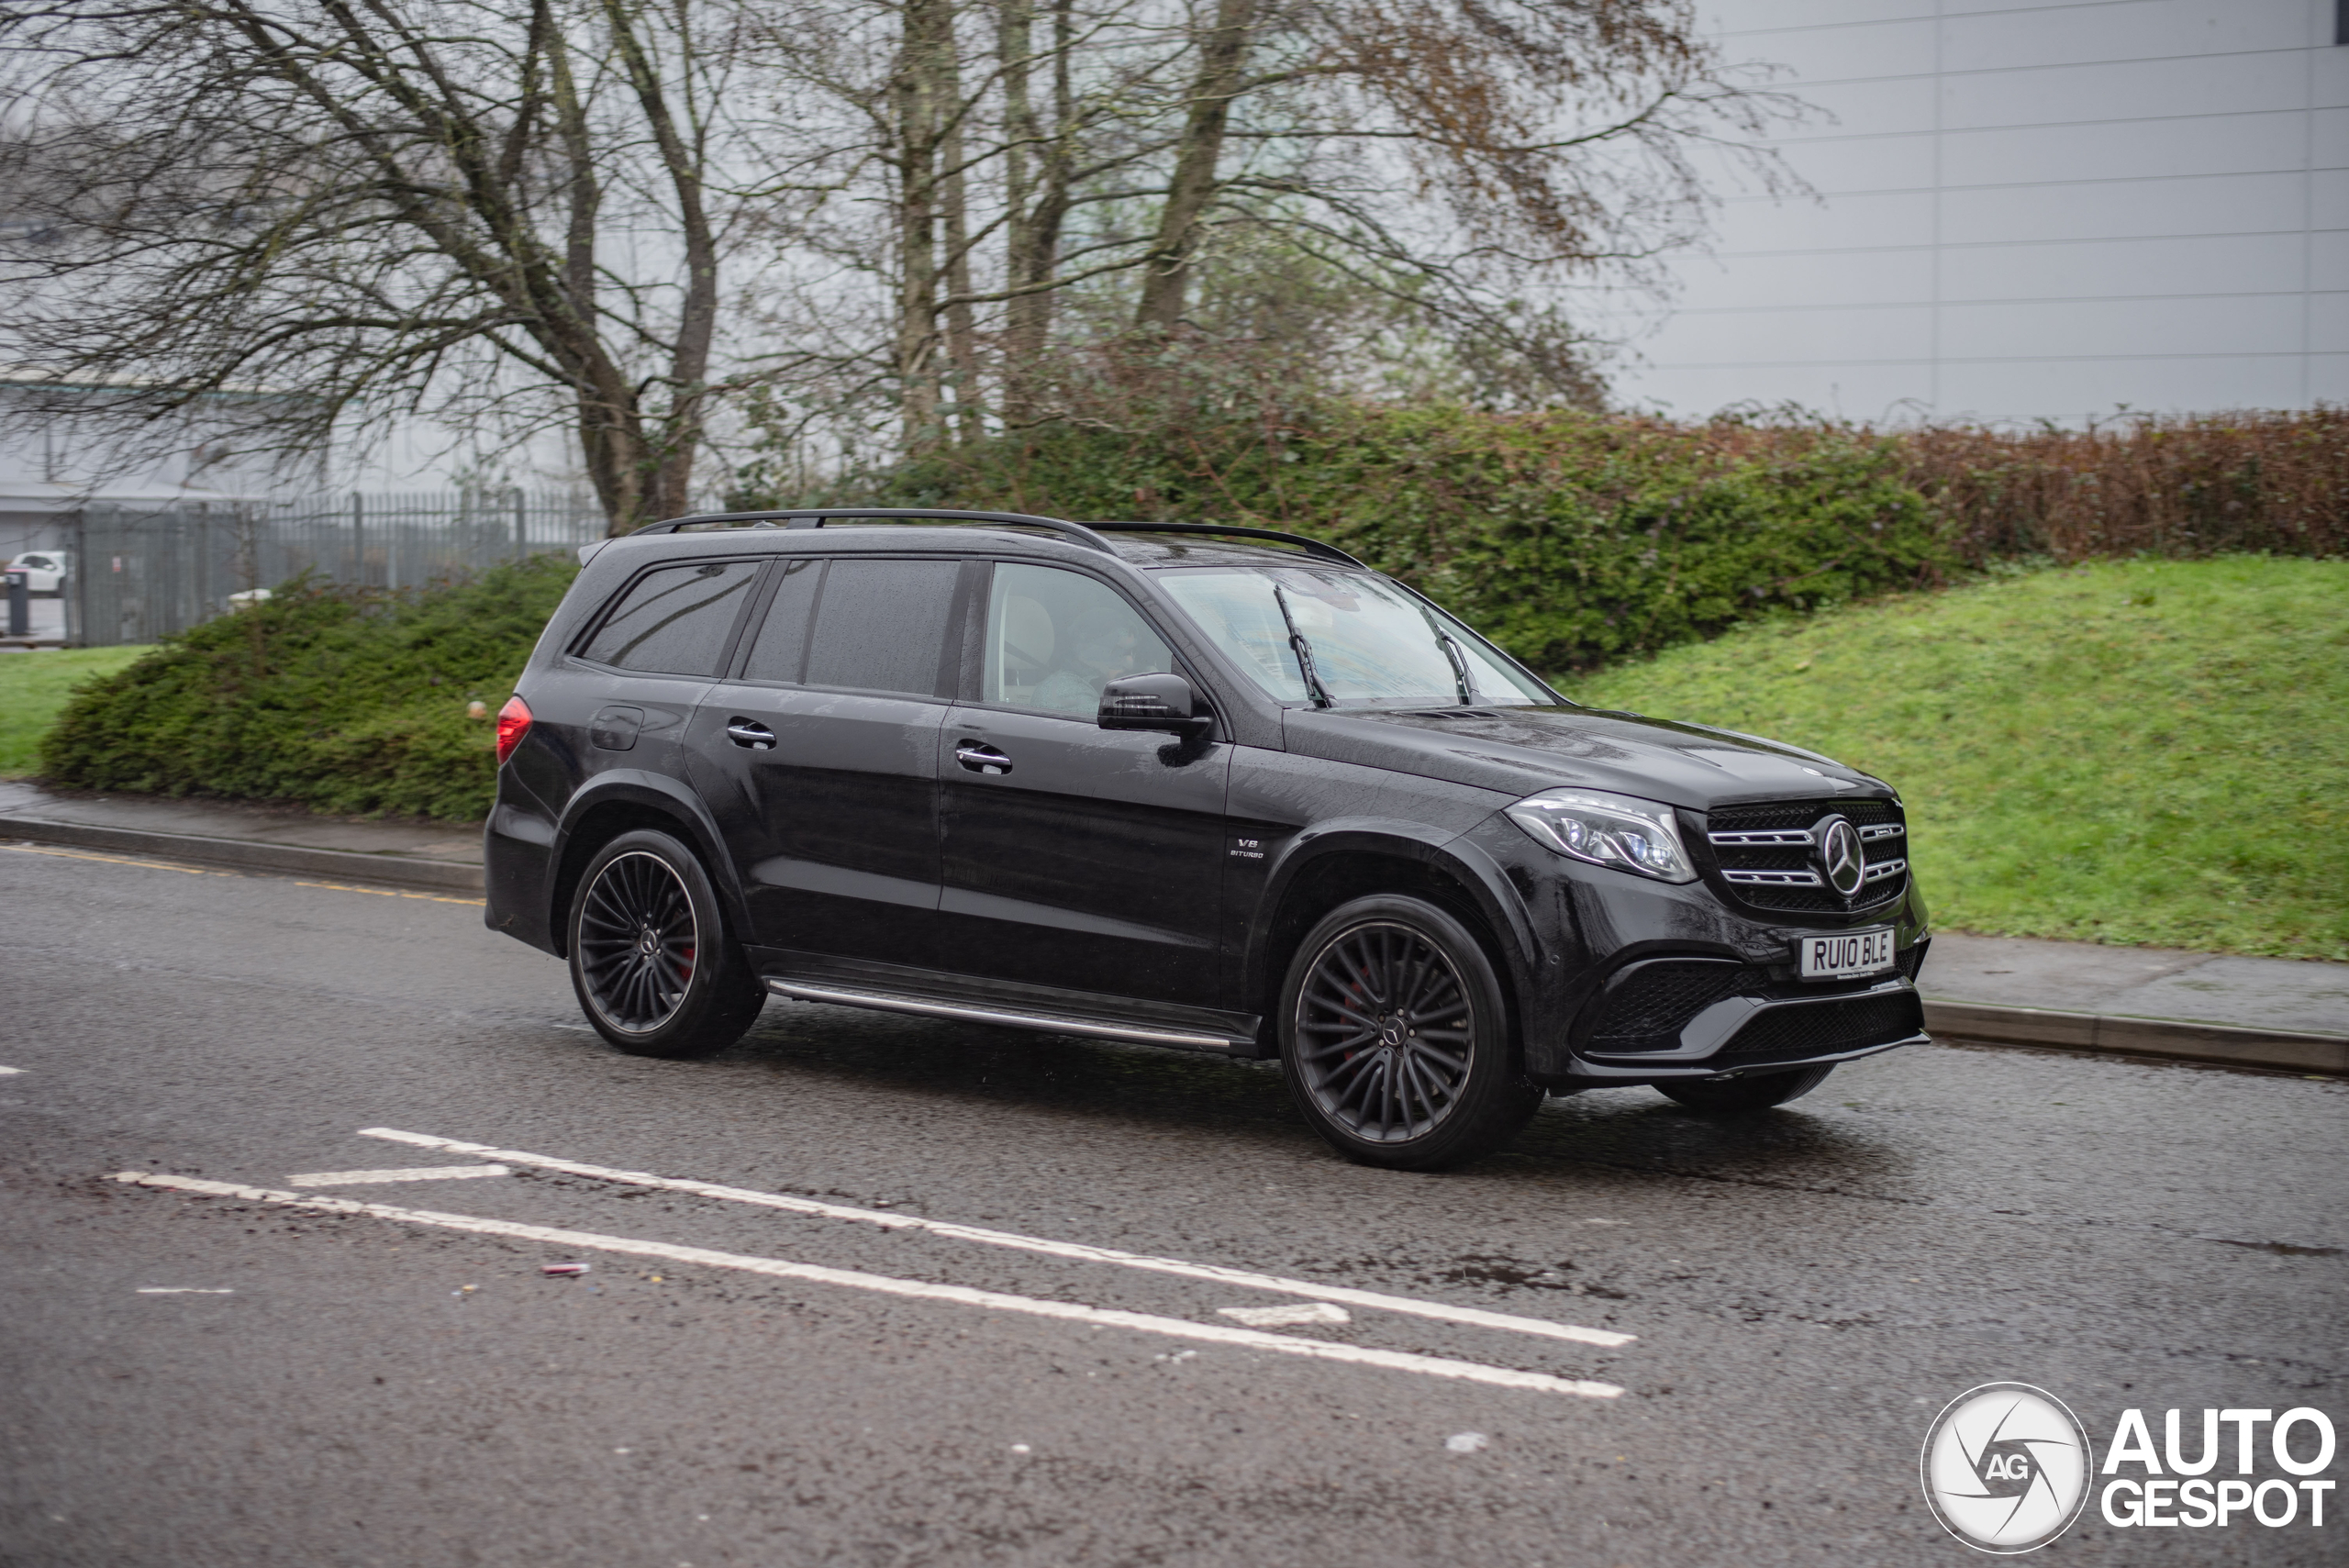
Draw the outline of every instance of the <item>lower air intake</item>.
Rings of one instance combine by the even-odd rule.
[[[1716,1059],[1733,1057],[1745,1060],[1815,1055],[1892,1043],[1923,1032],[1922,1003],[1916,992],[1905,990],[1877,995],[1865,995],[1770,1009],[1754,1017],[1716,1053]]]

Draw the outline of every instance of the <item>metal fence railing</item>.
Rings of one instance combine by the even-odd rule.
[[[78,647],[143,643],[186,629],[232,607],[230,595],[271,587],[306,572],[334,583],[410,589],[543,552],[567,552],[604,536],[606,520],[591,498],[573,492],[412,493],[184,504],[161,509],[90,504],[69,528],[70,575],[62,586],[65,642]]]

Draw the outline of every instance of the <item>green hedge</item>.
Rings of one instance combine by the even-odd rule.
[[[2005,430],[1963,425],[1887,430],[1812,420],[1723,418],[1702,424],[1565,411],[1518,415],[1345,404],[1250,417],[1197,399],[1136,403],[1120,426],[1070,421],[966,446],[804,500],[1024,509],[1082,517],[1257,523],[1324,537],[1425,589],[1538,667],[1563,673],[1708,637],[1733,625],[1939,582],[2001,561],[2254,551],[2326,557],[2349,551],[2349,411],[2259,412],[2132,421],[2106,428]],[[738,498],[752,505],[781,498],[751,486]]]
[[[1562,672],[1709,636],[1742,620],[1934,583],[1958,563],[1938,535],[1926,499],[1901,477],[1897,451],[1866,435],[1829,428],[1759,456],[1725,445],[1706,429],[1564,414],[1505,418],[1453,408],[1387,410],[1353,408],[1307,428],[1179,432],[1153,439],[1065,425],[906,468],[874,484],[871,494],[895,504],[1010,506],[1081,517],[1245,522],[1317,534],[1419,587],[1538,668]]]
[[[468,715],[476,701],[492,716],[509,695],[531,648],[577,569],[564,557],[542,557],[434,589],[394,595],[295,580],[259,606],[206,622],[76,694],[39,748],[43,776],[55,783],[89,788],[295,801],[327,812],[407,814],[461,821],[484,817],[494,796],[494,721]]]

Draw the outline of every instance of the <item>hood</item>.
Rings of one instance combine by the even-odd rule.
[[[1812,751],[1737,732],[1621,712],[1569,706],[1487,709],[1289,709],[1285,716],[1285,743],[1290,752],[1414,774],[1521,795],[1565,784],[1602,789],[1701,811],[1727,804],[1788,798],[1885,798],[1895,794],[1887,784]]]

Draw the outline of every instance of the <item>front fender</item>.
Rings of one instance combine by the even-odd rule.
[[[1470,837],[1404,819],[1364,817],[1331,819],[1300,829],[1274,850],[1259,893],[1242,917],[1249,938],[1242,985],[1244,995],[1260,999],[1268,1018],[1276,1006],[1276,989],[1289,958],[1289,948],[1303,931],[1280,913],[1302,880],[1331,872],[1334,862],[1371,856],[1408,861],[1460,888],[1495,939],[1512,1000],[1523,995],[1548,959],[1550,944],[1541,936],[1520,893],[1504,868]],[[1346,886],[1347,897],[1375,890]]]

